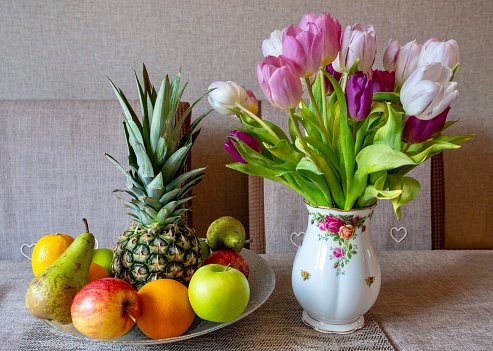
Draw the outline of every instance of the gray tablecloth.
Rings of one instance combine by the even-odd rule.
[[[180,343],[137,348],[125,346],[110,349],[133,350],[180,350],[184,349],[205,350],[251,349],[278,350],[385,350],[392,349],[391,343],[397,350],[493,350],[493,269],[493,251],[420,251],[416,252],[379,252],[383,277],[381,293],[375,305],[367,316],[368,325],[356,333],[346,336],[320,334],[303,325],[301,321],[301,310],[292,296],[290,277],[293,255],[268,255],[264,256],[276,273],[276,288],[272,296],[262,307],[246,318],[211,335],[205,335]],[[31,278],[28,262],[0,261],[3,277],[0,284],[0,350],[55,350],[60,347],[65,350],[106,350],[106,344],[75,341],[71,344],[60,345],[60,336],[54,334],[29,315],[24,305],[24,292]],[[390,343],[385,338],[382,329]]]

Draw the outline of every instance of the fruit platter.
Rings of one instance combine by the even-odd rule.
[[[251,294],[249,302],[246,308],[240,316],[233,321],[222,323],[212,322],[204,320],[199,317],[195,318],[190,328],[181,336],[157,340],[151,339],[144,334],[137,328],[135,328],[127,334],[117,339],[102,342],[108,342],[122,344],[145,344],[149,345],[169,343],[188,339],[209,333],[234,323],[249,315],[262,305],[270,296],[275,286],[275,275],[267,263],[263,258],[249,250],[243,249],[242,254],[248,262],[251,271],[248,279],[250,283]],[[56,333],[68,334],[75,337],[93,340],[83,335],[71,324],[64,326],[45,320],[45,324]]]
[[[142,115],[140,120],[121,90],[110,82],[123,109],[124,131],[128,149],[128,170],[107,153],[107,158],[125,175],[127,190],[116,189],[115,193],[124,193],[128,198],[120,197],[132,218],[130,226],[116,238],[111,248],[95,248],[97,234],[90,233],[87,219],[83,218],[85,232],[74,238],[67,234],[46,234],[35,244],[31,260],[34,277],[26,290],[25,303],[29,312],[55,331],[81,338],[117,343],[144,344],[156,344],[186,339],[213,331],[235,322],[253,312],[266,301],[274,289],[275,276],[264,259],[243,247],[247,241],[245,226],[237,219],[228,215],[218,218],[211,223],[204,238],[197,234],[190,222],[191,200],[194,196],[191,189],[204,178],[205,167],[192,169],[189,160],[191,148],[199,134],[198,124],[208,113],[203,114],[190,123],[191,109],[201,98],[191,105],[181,103],[180,74],[172,82],[167,75],[158,91],[152,85],[144,65],[142,85],[136,76],[140,98]]]

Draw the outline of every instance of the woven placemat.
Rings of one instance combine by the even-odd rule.
[[[138,345],[118,344],[80,339],[49,328],[40,321],[36,321],[33,325],[23,336],[17,350],[21,351],[62,350],[112,351],[117,350],[133,351],[148,350],[172,350],[176,351],[195,350],[217,351],[222,350],[263,350],[267,351],[286,350],[335,350],[339,351],[350,350],[395,350],[370,313],[365,316],[365,327],[351,334],[344,335],[326,334],[320,333],[306,326],[301,319],[302,311],[292,293],[278,286],[265,304],[252,314],[233,324],[205,335],[173,343],[154,345]]]

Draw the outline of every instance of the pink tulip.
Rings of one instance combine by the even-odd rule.
[[[337,55],[340,48],[341,26],[337,19],[329,14],[323,12],[319,15],[311,14],[305,14],[300,21],[300,28],[304,30],[309,30],[309,24],[314,23],[322,34],[322,43],[323,47],[321,61],[321,66],[326,66],[332,62],[333,62]]]
[[[278,57],[270,56],[265,57],[257,66],[257,75],[260,87],[269,101],[274,107],[282,109],[290,109],[295,107],[301,101],[302,93],[302,86],[295,65],[288,59],[282,55]]]
[[[395,71],[396,67],[397,59],[397,54],[401,46],[397,40],[392,40],[392,38],[389,42],[387,47],[384,53],[383,60],[383,65],[385,69],[386,70],[390,72]]]
[[[404,83],[408,78],[414,71],[418,65],[419,56],[422,48],[420,44],[418,44],[416,40],[407,43],[398,50],[395,70],[395,74],[396,84],[402,87]]]
[[[419,65],[406,81],[402,87],[400,93],[401,102],[406,113],[422,120],[431,120],[443,112],[458,97],[457,82],[451,82],[452,72],[450,68],[443,66],[439,63],[433,63],[428,65]]]
[[[341,48],[339,54],[339,60],[334,61],[334,69],[342,73],[348,73],[357,60],[359,60],[357,68],[360,72],[367,73],[371,68],[374,62],[377,50],[376,34],[372,25],[363,26],[360,24],[354,24],[356,25],[346,27],[342,35],[341,42]]]
[[[306,78],[311,76],[319,70],[321,64],[323,45],[323,34],[314,23],[307,23],[305,30],[295,25],[291,25],[287,28],[283,30],[282,37],[282,52],[284,56],[293,62],[297,70],[299,78]]]
[[[459,63],[459,56],[458,45],[455,40],[439,41],[436,37],[432,37],[425,42],[422,47],[419,58],[419,64],[441,63],[444,66],[451,68],[451,69]]]
[[[402,134],[403,139],[408,142],[415,143],[420,143],[426,141],[436,133],[441,131],[445,124],[450,107],[447,107],[444,111],[437,116],[432,119],[428,120],[423,120],[419,119],[414,116],[408,116],[405,121],[404,128]]]

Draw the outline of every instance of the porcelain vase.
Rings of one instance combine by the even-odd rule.
[[[308,223],[301,244],[296,242],[296,233],[292,233],[291,240],[298,248],[293,264],[292,277],[292,286],[295,297],[303,309],[302,318],[306,324],[321,332],[342,334],[354,332],[364,326],[364,315],[374,304],[379,294],[381,283],[381,275],[379,261],[372,243],[370,232],[370,223],[375,206],[367,208],[345,211],[329,208],[313,207],[307,204],[308,214]]]

